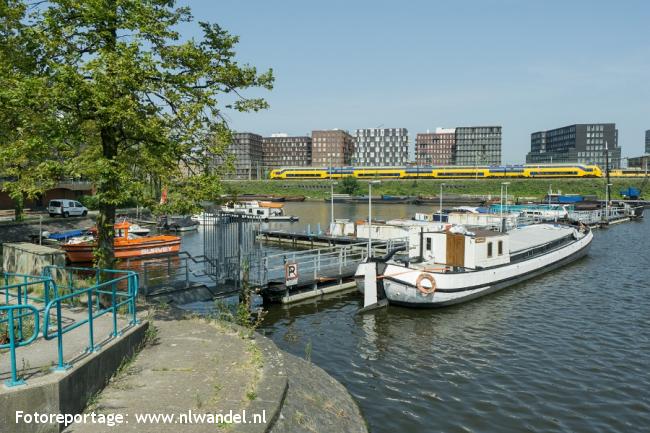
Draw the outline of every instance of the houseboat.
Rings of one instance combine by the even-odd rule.
[[[420,237],[420,256],[414,259],[408,255],[400,259],[390,254],[386,257],[372,259],[360,265],[355,274],[358,289],[364,293],[364,308],[369,308],[381,302],[412,307],[442,307],[469,301],[542,274],[572,262],[586,255],[593,238],[590,228],[583,226],[578,228],[566,225],[544,223],[520,227],[506,232],[501,232],[479,229],[470,231],[464,226],[451,226],[442,231],[422,233]]]

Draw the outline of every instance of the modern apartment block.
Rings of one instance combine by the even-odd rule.
[[[454,163],[456,165],[468,166],[485,165],[501,165],[502,133],[502,126],[475,126],[473,127],[457,127],[455,130],[455,137],[456,155]]]
[[[270,137],[264,137],[262,145],[263,155],[263,165],[270,169],[282,167],[310,166],[312,162],[312,139],[307,136],[288,136],[288,134],[280,133],[274,134]]]
[[[645,133],[645,152],[646,154],[650,154],[650,130],[646,130]]]
[[[312,131],[312,165],[316,167],[327,167],[331,166],[338,167],[350,165],[354,148],[354,139],[346,130],[334,129],[332,130],[316,130]]]
[[[531,133],[531,151],[527,154],[526,162],[531,164],[544,163],[572,163],[595,164],[605,168],[605,150],[607,145],[610,168],[619,168],[621,159],[621,149],[618,145],[618,132],[614,123],[600,123],[596,124],[575,124],[551,130]]]
[[[455,160],[456,148],[455,128],[436,128],[435,132],[419,133],[416,136],[416,143],[415,147],[416,155],[416,165],[453,165]]]
[[[357,129],[355,135],[355,146],[352,164],[356,166],[397,166],[406,165],[408,158],[408,132],[406,128],[372,128],[368,129]]]
[[[649,165],[650,159],[650,155],[643,155],[645,156],[634,157],[630,157],[628,160],[628,167],[631,168],[637,168],[645,170],[647,170]]]
[[[234,156],[235,176],[239,178],[249,179],[261,177],[263,163],[262,144],[262,136],[248,132],[238,132],[233,134],[233,140],[228,150]]]

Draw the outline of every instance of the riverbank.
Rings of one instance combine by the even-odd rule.
[[[381,183],[373,186],[373,195],[405,195],[409,196],[428,195],[437,195],[440,191],[440,185],[444,183],[443,194],[463,194],[499,196],[503,179],[450,179],[446,180],[382,180]],[[543,198],[551,187],[555,193],[558,189],[564,194],[596,195],[601,199],[605,199],[605,179],[509,179],[508,194],[512,197],[533,197],[539,199]],[[323,199],[329,197],[330,191],[330,184],[328,180],[260,180],[258,181],[225,181],[227,194],[265,194],[288,195],[303,195],[310,199]],[[611,190],[613,198],[621,198],[619,190],[632,186],[637,186],[643,181],[639,179],[613,179]],[[360,196],[368,193],[368,181],[358,180]],[[343,192],[338,185],[334,191],[339,193]]]
[[[272,429],[273,433],[321,431],[367,433],[366,425],[354,401],[343,386],[317,367],[280,351],[271,340],[258,334],[251,335],[249,330],[224,322],[197,317],[187,317],[173,311],[157,311],[151,322],[155,330],[155,338],[136,357],[125,364],[102,392],[92,399],[85,413],[105,414],[122,413],[127,421],[119,427],[119,431],[156,432],[178,432],[178,423],[185,424],[183,432],[266,432]],[[180,417],[173,422],[136,422],[138,414],[166,414],[174,417],[191,416],[196,422],[180,422]],[[79,424],[66,429],[66,433],[92,433],[106,431],[103,425]],[[223,418],[199,422],[197,417],[217,414],[230,415]],[[311,396],[312,400],[303,400],[303,396]]]

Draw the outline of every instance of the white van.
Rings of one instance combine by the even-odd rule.
[[[50,201],[48,205],[48,212],[51,217],[57,216],[61,216],[65,218],[71,216],[86,216],[88,213],[88,209],[77,201],[65,199],[56,199]]]

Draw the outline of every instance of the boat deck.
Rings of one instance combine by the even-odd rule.
[[[540,224],[536,225],[525,226],[508,231],[510,247],[510,255],[523,251],[564,238],[572,234],[575,229],[571,227],[563,225]]]

